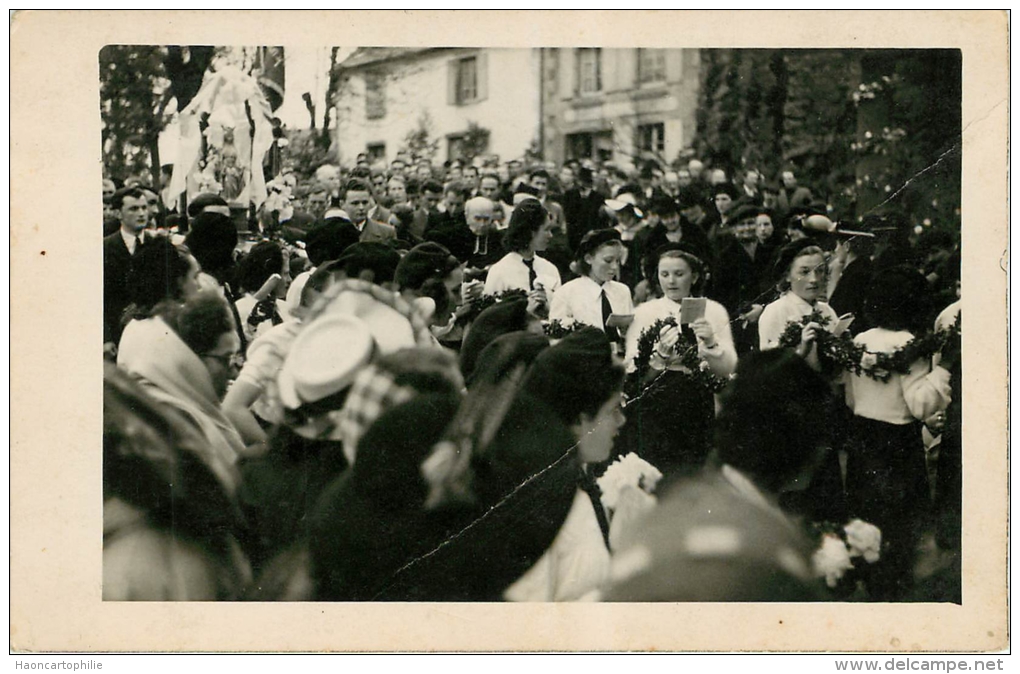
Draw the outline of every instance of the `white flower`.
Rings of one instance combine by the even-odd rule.
[[[881,532],[879,528],[871,524],[855,518],[843,528],[847,536],[847,544],[851,557],[863,556],[868,563],[875,563],[880,558],[881,538]]]
[[[621,492],[624,487],[638,487],[649,493],[653,491],[662,474],[658,469],[634,453],[630,453],[615,461],[597,481],[602,493],[602,501],[605,507],[610,510],[615,510],[619,501]]]
[[[866,131],[864,135],[866,139],[871,139],[873,136],[872,132],[870,131]]]
[[[813,554],[812,559],[816,577],[824,577],[828,586],[833,589],[839,580],[844,576],[845,572],[853,567],[846,545],[838,536],[827,534],[822,537],[822,543],[818,550]]]

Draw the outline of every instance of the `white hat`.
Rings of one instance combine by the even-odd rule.
[[[306,403],[315,402],[346,389],[364,366],[370,362],[375,350],[375,343],[368,325],[360,319],[350,315],[333,314],[322,316],[305,326],[294,340],[279,375],[277,383],[281,402],[289,409],[296,409]]]
[[[637,217],[643,217],[643,212],[637,207],[637,203],[634,195],[628,192],[619,194],[613,199],[609,199],[605,201],[606,206],[616,212],[621,211],[630,206]]]
[[[368,293],[352,291],[339,293],[324,310],[322,317],[338,315],[354,317],[363,322],[374,341],[380,354],[386,354],[417,345],[413,328],[409,320],[393,307],[377,299]]]
[[[323,214],[323,219],[337,218],[341,218],[345,220],[351,221],[350,216],[343,210],[339,208],[335,207],[331,207]]]

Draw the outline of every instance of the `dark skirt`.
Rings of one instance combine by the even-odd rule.
[[[629,401],[625,409],[626,422],[617,440],[615,455],[624,455],[632,451],[659,469],[663,474],[664,485],[678,478],[694,475],[702,468],[711,448],[714,413],[714,399],[711,392],[681,372],[664,371],[638,395]]]
[[[859,518],[878,526],[882,533],[881,560],[869,569],[868,590],[872,599],[884,601],[901,599],[912,585],[915,551],[929,506],[927,475],[920,423],[896,425],[855,416],[850,424],[846,484],[850,516]]]

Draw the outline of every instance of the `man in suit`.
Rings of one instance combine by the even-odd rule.
[[[465,262],[472,253],[475,243],[473,235],[467,225],[465,213],[465,203],[470,190],[460,181],[452,181],[444,187],[443,211],[429,212],[424,236],[425,240],[439,243],[444,246],[456,257]]]
[[[584,167],[578,169],[576,176],[576,185],[564,193],[562,203],[570,249],[575,252],[581,239],[588,231],[609,225],[600,215],[605,200],[603,196],[593,189],[593,175],[591,169]]]
[[[374,204],[370,187],[367,183],[359,179],[350,179],[345,186],[343,209],[348,215],[355,227],[360,231],[360,242],[377,241],[385,241],[396,238],[396,229],[391,225],[370,219],[368,214]]]
[[[129,302],[129,281],[133,257],[144,243],[145,230],[149,217],[149,206],[146,191],[137,187],[128,187],[117,191],[111,199],[111,206],[120,223],[119,229],[103,239],[104,261],[104,352],[112,356],[121,331],[120,319]]]

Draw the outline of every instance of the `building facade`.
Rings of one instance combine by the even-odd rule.
[[[695,132],[699,81],[699,49],[580,48],[547,48],[542,50],[542,145],[545,159],[561,163],[568,159],[586,159],[634,163],[648,153],[670,163],[682,149],[690,146]]]
[[[488,137],[480,149],[487,155],[499,155],[501,162],[523,157],[526,150],[539,145],[540,103],[540,50],[531,49],[451,48],[359,48],[340,64],[339,84],[331,96],[336,114],[337,145],[341,164],[352,165],[359,153],[367,152],[373,161],[391,161],[407,144],[408,135],[422,128],[427,130],[428,139],[438,142],[434,162],[460,158],[466,138]]]

